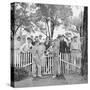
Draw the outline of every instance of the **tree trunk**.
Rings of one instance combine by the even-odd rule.
[[[84,11],[83,20],[83,30],[82,28],[83,32],[82,30],[82,36],[80,37],[83,37],[82,50],[82,54],[81,67],[81,75],[84,76],[82,75],[87,75],[88,71],[88,49],[87,51],[88,47],[88,30],[87,32],[88,28],[88,7],[84,7]]]
[[[50,33],[49,28],[49,24],[47,22],[47,26],[49,38],[50,41]]]

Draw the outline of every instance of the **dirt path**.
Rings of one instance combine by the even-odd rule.
[[[41,78],[43,79],[37,78],[33,80],[34,79],[30,78],[17,82],[15,82],[15,87],[28,87],[39,86],[43,86],[56,85],[62,85],[73,84],[77,84],[88,83],[88,80],[84,80],[83,77],[79,76],[81,75],[71,74],[73,75],[65,75],[66,80],[65,78],[65,80],[61,79],[57,80],[59,79],[54,79],[51,77]]]

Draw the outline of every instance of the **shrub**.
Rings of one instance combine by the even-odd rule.
[[[19,81],[24,79],[28,77],[29,73],[28,75],[29,72],[24,68],[14,68],[14,81]]]

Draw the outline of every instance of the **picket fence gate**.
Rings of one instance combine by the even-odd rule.
[[[25,68],[29,70],[31,71],[29,72],[32,72],[33,58],[32,54],[28,51],[28,52],[23,53],[25,52],[20,52],[15,55],[14,66],[14,67],[19,68]],[[61,54],[59,54],[59,59],[60,67],[61,69],[61,62],[65,63],[63,64],[64,66],[63,67],[63,71],[65,74],[69,74],[73,72],[75,72],[73,71],[77,69],[80,73],[81,64],[80,66],[81,62],[81,61],[77,64],[78,63],[73,63],[67,60],[65,60],[61,59]],[[46,63],[44,69],[43,74],[48,75],[49,74],[53,74],[53,59],[54,59],[52,55],[47,55],[46,58]]]

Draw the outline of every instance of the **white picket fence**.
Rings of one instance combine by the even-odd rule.
[[[14,65],[14,67],[23,68],[21,67],[26,67],[30,65],[32,65],[32,60],[33,62],[32,55],[30,52],[24,52],[26,53],[22,52],[24,53],[21,52],[19,54],[18,52],[15,56]]]
[[[14,65],[14,67],[19,68],[23,68],[21,67],[28,68],[31,70],[32,73],[33,58],[31,53],[29,52],[24,53],[20,52],[21,53],[17,53],[15,56]],[[70,73],[72,71],[72,67],[75,68],[79,69],[80,71],[80,64],[77,65],[76,63],[74,64],[66,60],[61,59],[61,53],[59,56],[60,69],[61,67],[61,62],[65,63],[62,65],[64,65],[63,68],[63,72],[66,73]],[[47,60],[44,68],[43,74],[52,74],[53,70],[53,56],[52,55],[48,55],[47,54],[46,59]]]
[[[46,58],[47,61],[46,61],[44,69],[44,74],[52,74],[53,70],[53,56],[51,55],[47,55]]]

